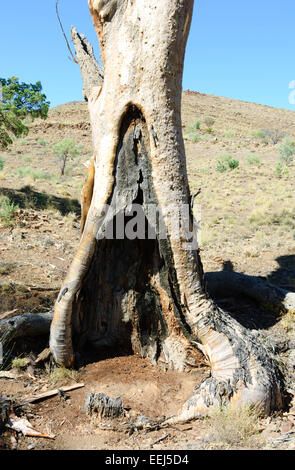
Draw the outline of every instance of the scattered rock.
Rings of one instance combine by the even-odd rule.
[[[292,424],[289,420],[288,422],[284,422],[282,425],[280,429],[283,434],[287,433],[291,431],[293,427],[293,422]]]

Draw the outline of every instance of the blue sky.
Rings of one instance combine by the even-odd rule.
[[[294,38],[295,0],[195,0],[193,20],[186,53],[183,88],[278,107],[295,110],[295,104],[289,103],[289,83],[295,79]],[[34,82],[41,80],[44,90],[52,106],[69,101],[82,99],[82,84],[78,66],[68,59],[69,55],[55,15],[55,0],[15,0],[11,2],[1,2],[0,15],[0,76],[4,78],[14,75],[19,77],[21,81]],[[60,13],[66,30],[70,37],[70,28],[73,23],[79,32],[83,32],[94,45],[98,56],[97,40],[88,11],[87,0],[60,0]]]

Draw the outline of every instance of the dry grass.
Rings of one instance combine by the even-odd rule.
[[[75,213],[71,212],[68,213],[68,214],[63,217],[63,221],[66,227],[72,227],[75,222],[77,222],[77,215]]]
[[[48,383],[52,386],[54,385],[61,384],[70,379],[76,381],[78,374],[78,372],[72,369],[68,369],[64,367],[60,367],[56,366],[52,368],[48,366],[46,368],[45,374],[45,378]]]
[[[259,414],[248,406],[233,407],[232,405],[228,405],[228,406],[218,410],[214,410],[210,415],[208,422],[211,431],[217,443],[222,446],[223,449],[232,449],[238,447],[255,447],[257,439],[257,434]]]
[[[281,326],[288,332],[294,331],[295,333],[295,311],[293,310],[289,310],[287,313],[283,314],[281,319],[280,322]]]

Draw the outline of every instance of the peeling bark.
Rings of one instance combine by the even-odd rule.
[[[245,403],[259,406],[266,413],[283,406],[282,376],[274,359],[256,337],[215,305],[206,293],[202,264],[198,249],[188,250],[183,238],[175,236],[175,227],[169,213],[169,207],[190,206],[190,198],[181,123],[181,95],[184,52],[192,14],[193,0],[144,0],[89,0],[89,7],[100,42],[104,71],[104,83],[93,84],[88,100],[93,137],[95,176],[92,198],[80,244],[57,300],[51,329],[50,346],[56,362],[68,366],[73,364],[75,351],[80,351],[87,342],[96,347],[122,347],[149,358],[154,362],[180,370],[188,370],[197,365],[202,353],[211,365],[211,375],[197,389],[173,422],[190,419],[207,413],[210,407],[219,406],[229,401],[238,405]],[[147,239],[105,239],[100,236],[113,225],[114,215],[121,214],[132,202],[142,206],[146,232],[156,235]],[[158,228],[148,210],[150,203],[160,207],[160,220],[168,235],[166,239],[161,238]],[[110,207],[102,219],[106,203]],[[190,210],[189,216],[191,225],[194,219]]]
[[[85,226],[85,224],[86,220],[92,199],[94,183],[95,173],[95,169],[94,162],[92,159],[89,165],[87,173],[87,177],[84,183],[81,193],[81,222],[80,224],[81,232],[82,234]]]

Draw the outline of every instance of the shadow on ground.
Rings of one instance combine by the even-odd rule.
[[[20,208],[27,209],[34,209],[39,210],[50,209],[55,209],[59,211],[63,216],[71,212],[77,214],[79,217],[81,214],[81,208],[80,204],[78,200],[64,197],[59,197],[54,195],[50,195],[33,190],[30,186],[26,186],[18,190],[6,188],[0,188],[0,194],[9,198],[13,203],[17,204]]]
[[[282,311],[269,304],[263,305],[249,295],[242,294],[237,290],[230,288],[229,273],[235,273],[233,266],[232,262],[229,260],[224,262],[222,271],[205,273],[205,278],[209,294],[220,307],[225,310],[234,318],[245,327],[249,329],[267,329],[275,325],[281,317]],[[255,282],[268,282],[282,289],[295,292],[295,255],[280,256],[276,260],[280,266],[266,278],[262,277],[249,276],[242,273],[236,273],[240,277],[241,283],[245,280],[251,279]],[[283,294],[279,300],[284,300]]]

